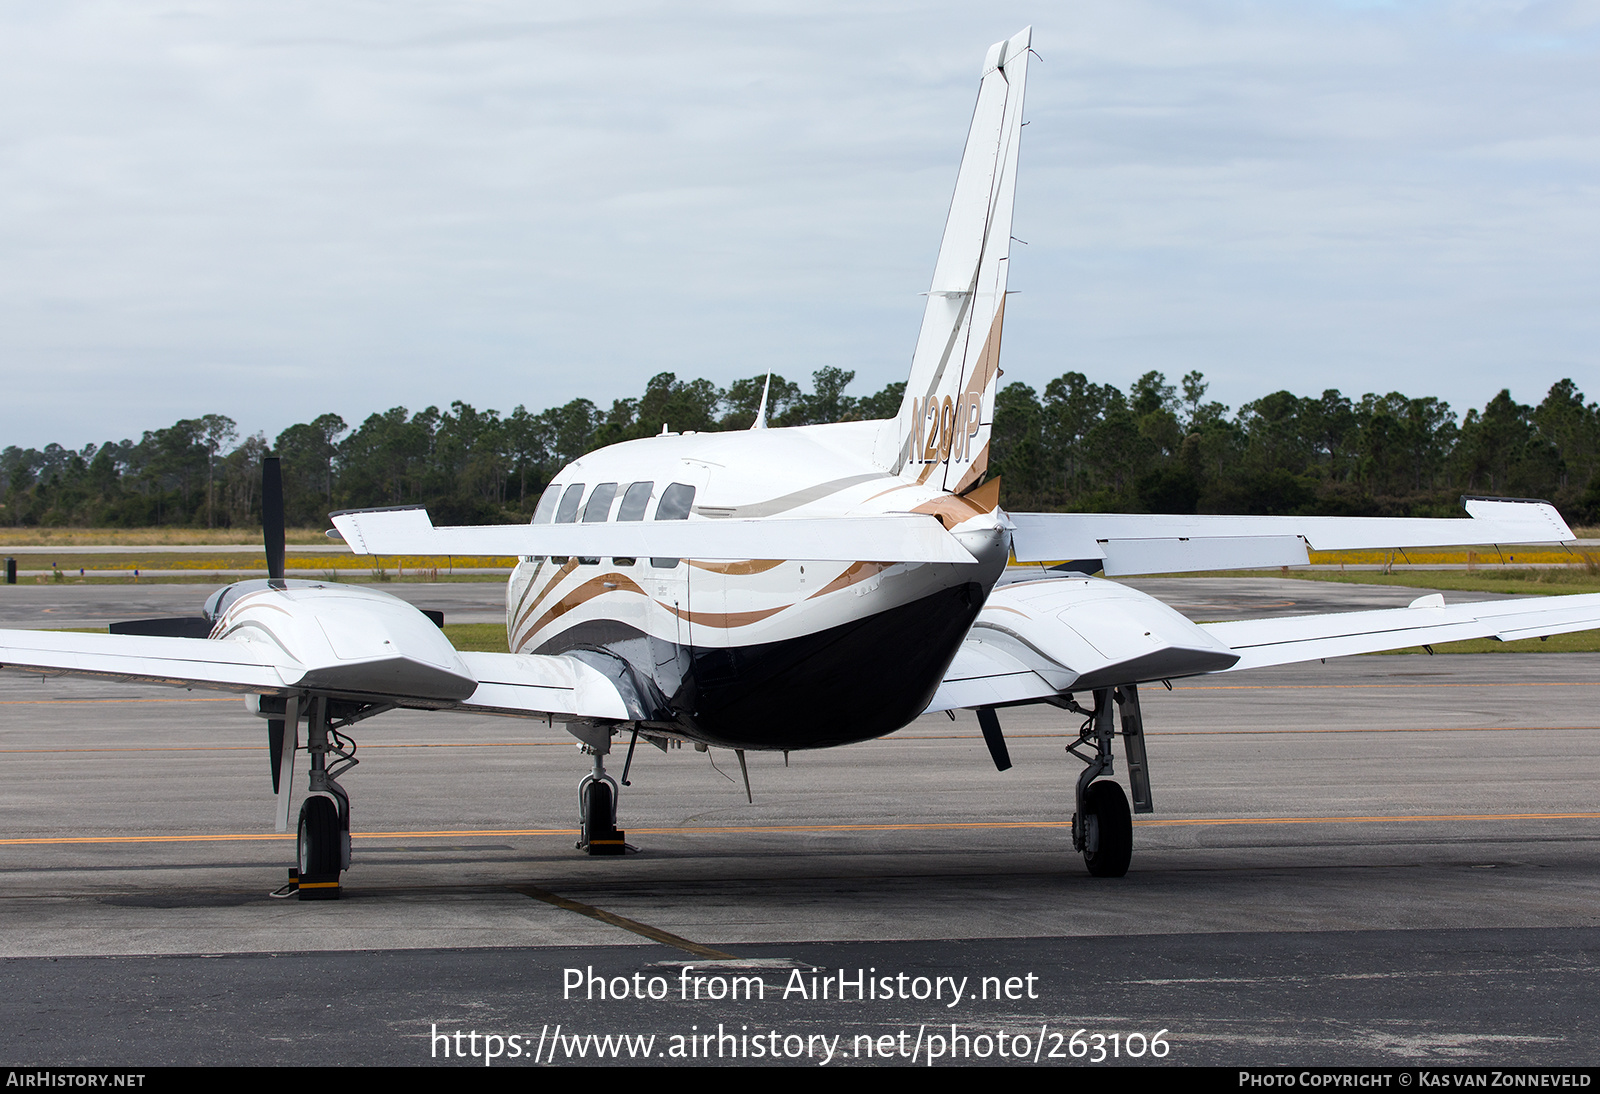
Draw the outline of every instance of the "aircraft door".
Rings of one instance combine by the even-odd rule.
[[[668,696],[676,695],[691,669],[693,644],[696,637],[692,619],[691,567],[685,559],[653,557],[640,560],[646,589],[658,606],[657,625],[650,628],[657,683]],[[659,484],[652,520],[688,520],[697,495],[706,478],[706,469],[699,465],[686,464],[678,468],[673,482]]]

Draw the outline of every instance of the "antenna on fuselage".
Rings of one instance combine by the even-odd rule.
[[[751,427],[752,430],[761,430],[767,428],[767,420],[768,398],[770,388],[771,372],[770,369],[766,376],[760,402],[756,412],[755,419]]]

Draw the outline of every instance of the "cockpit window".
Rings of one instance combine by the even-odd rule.
[[[642,521],[653,490],[653,482],[646,481],[632,483],[626,490],[616,518],[619,521]]]
[[[555,518],[555,523],[572,523],[576,521],[578,514],[579,506],[585,487],[584,483],[577,483],[568,487],[560,502]]]
[[[598,484],[594,489],[584,510],[583,522],[603,522],[608,518],[611,505],[616,493],[618,484],[614,482]]]
[[[554,516],[562,488],[559,484],[552,483],[544,490],[537,507],[530,524],[541,524],[550,523]]]

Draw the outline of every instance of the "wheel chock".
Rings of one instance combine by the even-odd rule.
[[[340,898],[341,885],[338,876],[320,876],[308,875],[302,878],[296,867],[288,870],[289,883],[272,895],[279,896],[296,895],[301,901],[314,900],[336,900]]]
[[[624,831],[615,829],[603,837],[597,838],[591,838],[586,847],[587,853],[592,856],[603,855],[625,855],[627,848]]]

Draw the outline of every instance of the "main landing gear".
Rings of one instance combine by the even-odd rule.
[[[621,855],[626,853],[625,833],[616,827],[616,815],[618,788],[616,781],[604,770],[604,758],[609,750],[609,738],[601,748],[587,742],[581,747],[593,756],[593,770],[580,781],[579,792],[580,836],[577,847],[591,855]]]
[[[1115,732],[1114,718],[1120,706],[1121,726],[1133,795],[1133,812],[1150,813],[1152,808],[1142,722],[1136,685],[1094,689],[1094,709],[1085,709],[1068,697],[1066,708],[1087,716],[1076,741],[1066,749],[1086,764],[1076,783],[1076,808],[1072,824],[1073,848],[1082,853],[1089,873],[1097,877],[1122,877],[1129,868],[1132,851],[1132,823],[1128,799],[1119,784],[1107,777],[1114,773],[1112,742]]]
[[[341,889],[340,874],[351,865],[350,800],[337,778],[357,765],[355,742],[340,731],[356,722],[393,708],[391,704],[364,704],[318,696],[291,696],[286,699],[262,696],[257,700],[259,712],[269,718],[268,732],[274,791],[278,794],[278,830],[286,830],[302,712],[307,736],[305,750],[309,758],[307,793],[298,816],[296,866],[289,871],[289,882],[277,895],[295,895],[302,900],[338,899]]]

